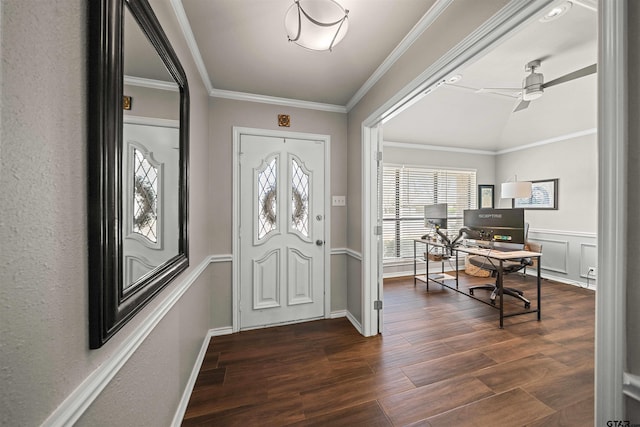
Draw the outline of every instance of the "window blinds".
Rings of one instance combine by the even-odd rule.
[[[463,224],[463,210],[468,209],[475,209],[477,202],[476,171],[470,171],[385,165],[383,167],[383,258],[388,260],[400,258],[413,258],[413,239],[422,236],[428,231],[424,224],[424,206],[439,203],[448,203],[448,235],[455,237]]]

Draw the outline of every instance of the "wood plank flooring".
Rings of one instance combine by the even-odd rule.
[[[244,332],[212,339],[184,417],[183,426],[544,426],[593,426],[594,390],[594,336],[595,292],[543,279],[542,320],[538,323],[535,314],[506,318],[504,329],[498,329],[498,311],[487,305],[432,283],[429,293],[421,282],[415,288],[411,277],[384,281],[384,334],[375,337],[363,338],[345,318],[312,322]],[[535,278],[513,274],[506,276],[505,285],[523,289],[535,308]],[[491,281],[460,274],[460,288]],[[505,312],[523,309],[522,305],[506,295]],[[488,298],[489,291],[475,291],[479,298]]]

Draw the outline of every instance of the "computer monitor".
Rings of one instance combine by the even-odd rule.
[[[448,211],[446,203],[439,203],[441,204],[425,205],[424,209],[425,227],[430,228],[434,227],[437,229],[447,229],[447,215]]]
[[[469,210],[464,210],[464,226],[468,228],[479,235],[481,240],[522,245],[525,245],[525,232],[524,209],[520,208],[510,209],[488,209]]]

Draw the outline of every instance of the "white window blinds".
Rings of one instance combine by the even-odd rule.
[[[413,239],[418,238],[428,232],[424,224],[424,206],[439,203],[448,203],[448,235],[455,237],[463,224],[463,210],[468,209],[475,209],[477,202],[476,171],[470,171],[398,166],[384,164],[383,170],[383,237],[384,259],[413,258]]]

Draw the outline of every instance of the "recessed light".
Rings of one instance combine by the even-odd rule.
[[[452,76],[450,76],[447,80],[446,79],[447,83],[452,84],[457,82],[461,80],[462,79],[462,75],[461,74],[457,74]]]
[[[549,22],[555,20],[559,18],[565,14],[571,9],[572,5],[571,1],[567,1],[560,4],[550,9],[539,21],[544,23],[545,22]]]

